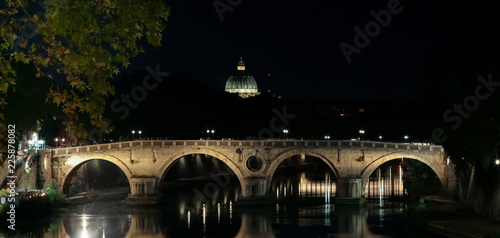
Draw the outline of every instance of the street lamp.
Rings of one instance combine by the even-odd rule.
[[[289,130],[287,129],[283,129],[284,138],[286,141],[287,138],[287,134],[288,136]]]
[[[131,131],[133,136],[133,140],[135,140],[135,132],[137,131],[133,130]]]
[[[380,141],[381,140],[383,139],[383,136],[380,136],[378,137]]]
[[[361,140],[365,140],[364,139],[365,130],[362,129],[360,130],[359,131],[361,139]]]
[[[57,149],[58,146],[58,143],[59,139],[57,138],[55,138],[55,143],[56,141],[55,145]]]
[[[207,129],[207,139],[214,139],[214,135],[215,131],[214,129]]]
[[[139,137],[139,141],[141,138],[142,131],[140,130],[138,131]]]
[[[325,140],[329,140],[330,138],[330,136],[326,135],[324,137]]]
[[[406,134],[404,137],[405,140],[408,140],[409,138],[408,134],[407,136]]]
[[[496,165],[500,165],[500,160],[498,159],[496,159],[495,162]]]

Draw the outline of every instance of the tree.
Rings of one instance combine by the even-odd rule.
[[[16,63],[31,64],[36,73],[32,76],[50,78],[54,82],[49,89],[48,102],[55,103],[68,117],[66,130],[78,138],[85,138],[81,121],[88,120],[93,126],[106,128],[106,123],[102,121],[102,114],[104,110],[106,97],[114,94],[114,89],[108,80],[118,74],[122,68],[127,67],[130,59],[143,52],[143,46],[149,44],[156,47],[160,45],[165,24],[170,10],[161,0],[46,0],[38,6],[35,1],[21,0],[6,0],[0,7],[0,54],[0,109],[0,141],[6,138],[6,123],[3,110],[8,100],[6,96],[9,90],[15,88],[18,74],[15,67]],[[29,13],[34,9],[44,9],[35,13]],[[26,35],[26,30],[32,33]]]
[[[492,161],[498,157],[498,151],[500,143],[500,112],[498,108],[500,101],[500,70],[498,66],[500,62],[500,22],[493,21],[485,24],[471,26],[457,31],[451,35],[445,47],[432,53],[427,60],[427,65],[424,71],[419,91],[420,99],[433,111],[429,114],[433,117],[432,124],[445,133],[433,139],[439,138],[437,142],[443,145],[447,153],[456,165],[457,173],[468,173],[474,164],[484,168],[492,165]]]

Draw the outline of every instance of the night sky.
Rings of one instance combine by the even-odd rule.
[[[359,54],[351,54],[351,64],[347,62],[339,46],[342,41],[354,46],[355,26],[364,29],[366,24],[375,19],[369,12],[387,10],[389,1],[363,1],[359,0],[329,1],[282,1],[244,0],[231,11],[224,12],[222,22],[211,0],[188,0],[178,1],[166,0],[167,4],[172,8],[162,44],[160,48],[148,48],[146,53],[132,60],[131,65],[125,72],[131,74],[148,66],[160,65],[162,70],[175,74],[186,72],[191,74],[206,87],[223,90],[227,77],[234,73],[239,56],[243,55],[248,70],[255,78],[259,86],[272,81],[281,96],[313,101],[324,98],[336,100],[377,100],[387,98],[416,98],[415,92],[427,55],[445,45],[447,37],[454,31],[470,25],[485,23],[497,17],[497,9],[491,1],[399,1],[400,14],[392,14],[391,19]],[[225,0],[220,3],[228,4]]]

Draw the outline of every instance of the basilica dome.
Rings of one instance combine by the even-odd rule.
[[[225,87],[225,91],[231,93],[237,93],[240,97],[245,98],[253,97],[254,96],[259,95],[258,88],[257,84],[255,80],[246,70],[245,65],[241,57],[240,56],[240,60],[238,64],[236,73],[234,76],[230,76],[226,83]]]

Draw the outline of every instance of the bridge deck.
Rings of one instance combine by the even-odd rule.
[[[438,145],[422,145],[406,143],[399,143],[372,141],[330,140],[140,140],[136,141],[131,141],[111,143],[94,145],[52,149],[46,151],[53,151],[55,155],[61,155],[73,153],[78,153],[95,152],[107,150],[112,150],[136,147],[158,147],[181,146],[210,146],[253,147],[251,146],[260,147],[323,147],[368,148],[382,148],[406,150],[412,150],[438,152],[444,152],[443,147]]]

